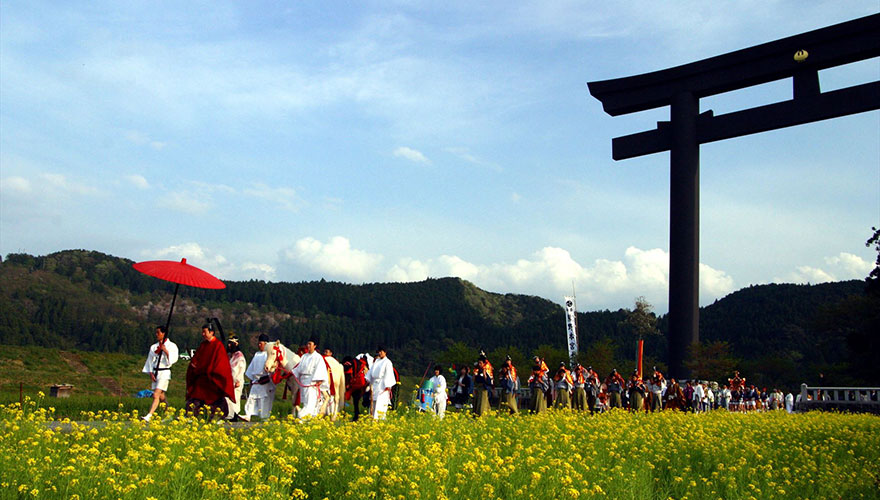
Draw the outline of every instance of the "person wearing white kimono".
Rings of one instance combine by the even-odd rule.
[[[249,421],[252,416],[259,416],[261,420],[268,419],[271,414],[276,388],[275,384],[270,381],[270,373],[266,371],[265,367],[267,358],[267,354],[264,350],[266,344],[270,338],[265,334],[260,334],[258,341],[258,346],[259,350],[255,354],[250,364],[244,374],[251,380],[251,386],[247,401],[245,405],[245,414],[244,419]]]
[[[171,341],[167,339],[167,328],[163,325],[158,325],[155,330],[157,342],[151,346],[142,373],[149,373],[152,381],[151,388],[153,392],[153,401],[150,409],[143,419],[149,421],[160,403],[166,401],[165,394],[168,388],[171,377],[171,366],[178,360],[179,354],[178,347]]]
[[[235,402],[226,397],[228,412],[226,419],[236,421],[242,419],[239,415],[241,411],[241,396],[244,384],[244,378],[247,364],[244,354],[240,351],[239,340],[234,334],[227,340],[227,352],[229,359],[234,387]]]
[[[698,380],[694,385],[693,400],[693,405],[695,413],[703,412],[703,404],[705,396],[705,392],[704,387]]]
[[[704,398],[703,411],[709,411],[715,408],[715,394],[709,386],[704,384],[704,391],[705,393]]]
[[[388,359],[386,350],[380,346],[377,350],[377,355],[372,366],[366,375],[366,380],[370,385],[372,397],[371,414],[375,420],[384,420],[391,401],[391,392],[392,388],[396,383],[392,362]]]
[[[317,416],[320,405],[321,394],[322,390],[328,390],[328,373],[325,361],[322,355],[316,351],[316,343],[314,339],[310,339],[306,344],[307,351],[302,357],[299,364],[293,369],[292,374],[299,385],[300,389],[302,407],[298,413],[300,418]]]
[[[430,386],[432,387],[433,403],[433,408],[437,417],[443,420],[447,403],[447,383],[445,378],[442,374],[442,368],[439,364],[434,367],[434,375],[429,381]]]

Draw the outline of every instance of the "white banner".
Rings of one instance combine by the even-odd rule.
[[[575,297],[564,297],[565,301],[566,331],[566,336],[569,355],[571,366],[574,366],[578,350],[576,311],[576,306]]]

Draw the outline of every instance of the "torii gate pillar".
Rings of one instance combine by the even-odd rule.
[[[670,186],[669,287],[669,337],[669,365],[677,370],[669,372],[680,378],[685,354],[689,345],[699,341],[699,307],[698,303],[699,261],[699,146],[696,133],[699,105],[698,99],[688,92],[681,92],[673,96],[670,106],[671,145],[670,150]]]

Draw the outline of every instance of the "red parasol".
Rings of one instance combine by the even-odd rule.
[[[147,261],[133,264],[134,269],[153,277],[179,284],[208,289],[222,289],[226,287],[224,283],[212,275],[187,263],[184,257],[180,262],[172,261]]]
[[[184,257],[180,262],[172,261],[147,261],[133,264],[133,268],[144,274],[177,284],[172,301],[166,326],[166,331],[170,326],[170,321],[180,284],[207,289],[222,289],[226,287],[224,283],[212,275],[187,263]]]

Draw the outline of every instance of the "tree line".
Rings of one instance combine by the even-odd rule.
[[[530,357],[537,354],[553,362],[567,360],[564,313],[560,305],[536,296],[489,293],[459,278],[438,278],[420,282],[354,285],[323,280],[297,283],[269,283],[257,280],[226,282],[227,288],[219,291],[181,287],[170,334],[183,349],[198,345],[198,328],[206,317],[219,317],[226,328],[245,340],[243,349],[250,355],[256,335],[264,333],[294,346],[313,336],[342,355],[375,350],[377,344],[386,344],[402,372],[420,375],[432,362],[472,363],[480,349],[503,360],[508,354],[527,369]],[[878,298],[865,292],[865,282],[854,281],[816,285],[764,285],[745,288],[701,309],[701,342],[687,358],[696,375],[711,379],[734,365],[758,383],[795,385],[824,373],[827,380],[851,383],[879,382],[870,364],[876,358]],[[0,344],[29,345],[110,352],[143,353],[153,340],[152,325],[164,323],[174,285],[142,274],[132,268],[132,261],[93,251],[71,250],[40,256],[10,253],[0,265]],[[613,368],[623,371],[634,365],[636,338],[644,337],[646,364],[666,367],[666,318],[640,307],[637,299],[634,308],[577,313],[582,361],[603,373]],[[640,324],[653,324],[653,330],[645,333]]]

